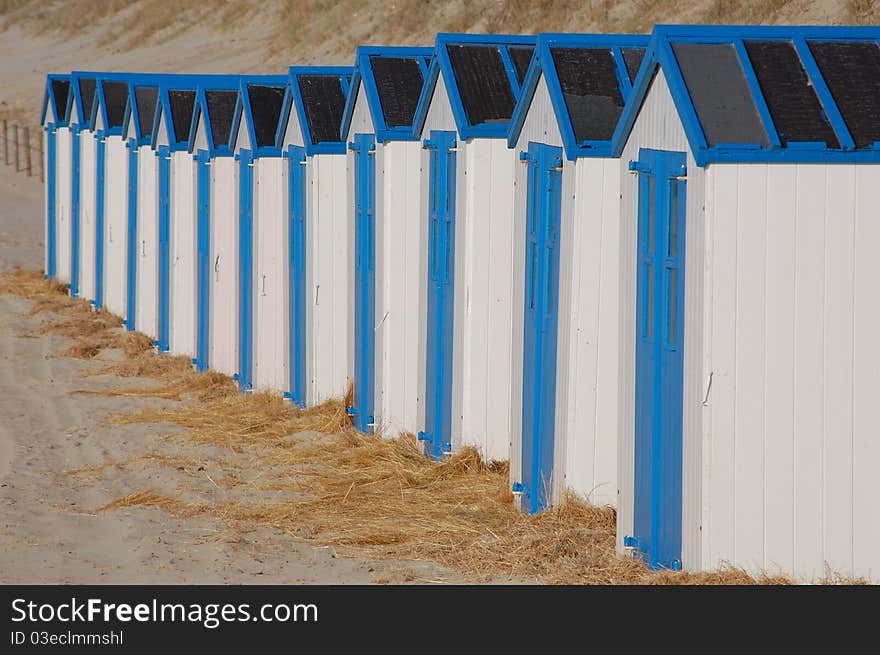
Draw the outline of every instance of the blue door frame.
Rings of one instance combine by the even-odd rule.
[[[243,394],[253,388],[253,330],[254,322],[253,299],[253,153],[249,150],[241,150],[236,157],[239,162],[239,358],[239,372],[235,377]]]
[[[634,499],[634,535],[625,539],[625,545],[634,548],[651,568],[681,569],[682,515],[682,424],[684,276],[686,194],[686,157],[684,153],[640,149],[638,162],[630,162],[630,168],[638,173],[639,180],[635,411]]]
[[[539,512],[547,506],[553,468],[555,428],[559,267],[559,233],[561,214],[562,148],[531,142],[527,153],[522,153],[520,158],[528,164],[525,272],[522,416],[522,480],[518,490],[522,492],[522,507],[531,513]]]
[[[355,321],[353,405],[347,409],[353,417],[354,427],[363,432],[371,432],[374,426],[375,378],[375,136],[371,134],[356,134],[354,142],[348,145],[354,151],[355,167]]]
[[[78,127],[71,127],[71,248],[71,274],[70,293],[73,298],[77,298],[79,294],[80,258],[80,144]]]
[[[158,158],[159,190],[158,225],[158,338],[156,342],[159,352],[167,352],[170,348],[170,196],[170,152],[167,146],[159,146],[157,153]]]
[[[46,176],[47,212],[47,236],[47,260],[45,277],[54,278],[57,272],[56,259],[57,255],[56,194],[56,130],[53,124],[46,127],[47,146],[46,151]]]
[[[210,159],[206,151],[199,151],[196,157],[197,165],[197,284],[197,333],[196,356],[192,361],[201,373],[209,368],[210,280],[210,201],[211,179]]]
[[[451,453],[452,411],[452,393],[455,232],[456,175],[456,132],[433,131],[423,145],[430,151],[429,188],[429,241],[426,370],[425,431],[419,433],[418,438],[425,442],[426,455],[436,460]]]
[[[139,154],[137,142],[130,139],[127,144],[129,149],[128,190],[128,223],[127,246],[127,270],[126,316],[124,323],[129,331],[135,330],[136,312],[137,248],[137,213],[138,191],[138,164]]]
[[[92,303],[99,312],[103,307],[103,291],[104,283],[103,279],[104,259],[104,218],[105,196],[104,190],[105,184],[105,161],[106,137],[98,132],[96,146],[97,150],[96,163],[96,185],[95,244],[95,297]]]
[[[285,155],[288,159],[289,242],[288,247],[289,301],[289,350],[290,390],[284,394],[300,407],[305,407],[307,398],[306,317],[306,210],[306,149],[300,146],[290,146]]]

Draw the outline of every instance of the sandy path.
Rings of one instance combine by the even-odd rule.
[[[267,529],[232,528],[214,519],[175,520],[158,509],[131,508],[95,514],[93,510],[121,496],[153,487],[169,493],[184,493],[193,483],[191,473],[148,464],[104,469],[98,474],[68,475],[69,470],[122,461],[149,451],[174,454],[174,448],[158,440],[172,428],[156,425],[115,426],[106,421],[106,416],[168,401],[74,394],[76,390],[124,385],[130,388],[132,381],[106,377],[81,378],[82,371],[100,364],[51,356],[68,342],[62,338],[33,335],[46,316],[28,316],[29,302],[0,295],[0,583],[339,583],[461,581],[458,577],[430,563],[409,563],[336,557],[332,549],[316,548]],[[42,233],[39,182],[0,169],[0,271],[15,265],[37,269],[42,263]],[[200,458],[210,467],[217,454],[203,449],[179,454]]]

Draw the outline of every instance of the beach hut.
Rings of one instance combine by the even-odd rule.
[[[291,67],[281,120],[280,145],[287,167],[286,209],[288,238],[284,264],[287,268],[288,290],[286,305],[287,332],[289,381],[286,394],[297,406],[315,405],[331,397],[344,395],[348,382],[348,329],[351,318],[346,264],[349,259],[346,147],[340,136],[341,123],[353,71],[351,67]]]
[[[238,372],[238,275],[238,202],[237,169],[229,146],[233,116],[240,88],[237,83],[233,88],[208,88],[202,84],[198,89],[190,135],[189,151],[198,163],[197,195],[198,199],[197,228],[197,305],[196,365],[201,371],[210,368],[231,376]]]
[[[873,252],[880,247],[880,28],[658,26],[613,141],[625,175],[621,188],[619,467],[618,546],[639,556],[655,568],[713,569],[725,563],[752,571],[781,571],[811,581],[831,572],[880,580],[880,487],[876,411],[880,382],[880,303],[876,291],[880,262]]]
[[[611,140],[647,45],[647,37],[620,35],[541,34],[511,125],[508,141],[518,159],[513,217],[514,293],[511,316],[512,371],[510,475],[523,510],[538,512],[570,489],[596,505],[616,505],[618,344],[617,325],[618,243],[621,174],[618,160],[613,157]]]
[[[70,259],[70,296],[93,301],[96,293],[96,237],[95,224],[98,206],[97,184],[98,178],[98,152],[103,162],[103,145],[99,145],[92,123],[97,73],[73,72],[71,76],[72,93],[69,98],[68,120],[71,136],[71,164]],[[59,234],[67,234],[65,229]]]
[[[351,378],[353,382],[353,406],[349,408],[357,428],[364,431],[380,430],[386,436],[417,430],[419,354],[419,293],[425,250],[425,228],[419,223],[421,144],[413,135],[413,121],[434,48],[358,47],[354,72],[340,134],[348,144],[349,252],[349,287],[355,313],[349,332]]]
[[[420,347],[418,435],[430,456],[438,458],[464,445],[474,445],[488,461],[509,458],[511,353],[510,333],[513,268],[512,221],[516,159],[506,140],[510,120],[534,50],[535,36],[439,34],[414,121],[414,135],[422,141],[420,224],[427,235],[427,260],[420,286]]]
[[[154,124],[152,146],[158,157],[159,202],[158,223],[158,332],[157,345],[160,352],[169,351],[176,355],[185,355],[195,358],[197,335],[197,244],[196,233],[198,164],[189,151],[190,136],[198,87],[232,89],[238,85],[238,76],[189,76],[173,78],[160,85]]]
[[[51,74],[47,76],[41,111],[41,125],[43,129],[44,159],[42,164],[45,175],[44,221],[45,225],[45,255],[44,270],[47,278],[56,278],[61,271],[63,278],[70,282],[71,250],[70,190],[71,172],[71,134],[67,118],[70,89],[70,76]]]
[[[287,83],[287,76],[271,77],[242,77],[233,117],[230,146],[238,163],[239,213],[238,243],[239,247],[239,369],[236,378],[244,392],[256,389],[283,392],[288,386],[286,351],[286,321],[282,311],[287,293],[284,258],[287,240],[286,217],[284,206],[286,194],[286,173],[278,141],[280,119]]]
[[[158,338],[158,263],[157,254],[158,232],[158,161],[152,146],[154,121],[158,102],[160,78],[153,76],[139,76],[129,81],[128,100],[123,126],[123,137],[129,147],[129,187],[127,263],[128,267],[126,279],[127,289],[126,325],[129,330],[138,330],[154,339]]]

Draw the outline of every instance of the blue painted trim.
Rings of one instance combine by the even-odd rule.
[[[79,297],[80,262],[80,227],[81,223],[80,210],[80,141],[79,137],[80,131],[78,126],[71,126],[71,233],[71,248],[72,252],[70,293],[73,298]]]
[[[96,146],[97,150],[96,161],[96,204],[95,227],[95,297],[92,303],[99,312],[103,307],[104,285],[103,275],[104,271],[104,235],[105,187],[106,155],[106,137],[99,131],[96,135]]]
[[[299,77],[304,75],[313,76],[325,76],[338,78],[344,93],[348,90],[348,79],[354,74],[354,67],[342,67],[300,66],[289,68],[289,83],[288,92],[285,97],[285,109],[282,113],[282,118],[277,137],[278,148],[283,148],[285,135],[291,108],[295,108],[306,152],[309,156],[320,153],[335,154],[344,154],[346,150],[346,142],[342,139],[337,141],[314,144],[299,84]]]
[[[371,57],[415,58],[418,62],[423,76],[423,84],[429,70],[431,59],[434,53],[434,48],[385,46],[359,46],[357,50],[354,73],[340,132],[342,141],[348,141],[349,132],[359,87],[362,82],[373,125],[373,132],[378,142],[405,140],[415,140],[412,125],[389,128],[386,124],[372,70]]]
[[[288,397],[299,407],[306,407],[308,389],[306,333],[307,306],[306,279],[308,252],[306,240],[307,232],[307,177],[306,173],[307,149],[300,146],[290,146],[285,154],[288,165],[288,204],[289,208],[288,223],[288,264],[289,290],[288,307],[289,329],[289,372],[290,376]]]
[[[68,126],[67,112],[67,105],[63,108],[59,107],[53,89],[52,80],[64,80],[71,84],[71,76],[68,74],[48,74],[46,77],[46,82],[40,116],[40,124],[46,128],[50,122],[55,128]],[[47,120],[49,113],[48,111],[51,106],[52,112],[51,120]],[[68,95],[68,105],[72,94],[72,89],[70,89]]]
[[[128,330],[132,332],[135,328],[136,314],[137,250],[137,233],[138,217],[137,212],[138,192],[139,153],[136,139],[130,139],[127,144],[129,150],[128,169],[129,188],[128,193],[128,223],[127,246],[127,270],[126,317],[124,322]]]
[[[196,262],[197,280],[197,315],[196,356],[193,361],[199,372],[205,372],[210,366],[210,298],[211,206],[210,202],[211,180],[210,158],[207,151],[202,150],[197,153],[197,211],[196,222],[197,258]]]
[[[612,155],[614,140],[578,142],[573,129],[561,85],[552,56],[552,48],[610,48],[618,67],[616,74],[625,103],[632,94],[629,73],[619,49],[633,47],[648,48],[649,38],[643,35],[548,34],[539,34],[537,40],[536,50],[523,84],[523,90],[517,103],[507,134],[509,147],[515,147],[518,141],[541,76],[543,75],[546,83],[567,159],[573,160],[579,157],[608,157]]]
[[[239,367],[238,378],[240,390],[245,393],[253,388],[253,336],[255,319],[253,304],[253,178],[253,152],[242,148],[236,156],[239,163]]]
[[[162,146],[157,149],[158,165],[158,193],[159,199],[158,218],[158,338],[156,342],[159,352],[167,352],[170,348],[170,198],[170,149],[166,146]]]
[[[57,170],[56,153],[56,129],[47,126],[46,131],[47,144],[46,159],[46,205],[47,209],[46,228],[47,262],[46,266],[45,277],[52,279],[56,277],[57,269],[57,222],[56,177]]]

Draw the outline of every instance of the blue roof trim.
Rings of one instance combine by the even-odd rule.
[[[41,109],[40,124],[49,128],[67,127],[68,123],[68,107],[72,91],[72,87],[68,93],[68,99],[63,108],[58,106],[52,83],[53,80],[65,80],[72,85],[71,75],[67,74],[48,74],[46,77],[46,82],[43,100]],[[54,119],[47,124],[46,119],[50,105],[52,109],[52,117]]]
[[[776,26],[725,26],[657,25],[654,30],[648,50],[634,85],[634,89],[612,139],[614,156],[620,156],[625,146],[657,70],[662,69],[696,163],[702,167],[715,163],[880,163],[880,148],[872,147],[857,150],[841,114],[807,46],[807,41],[867,41],[880,43],[880,27]],[[758,144],[720,144],[709,147],[672,48],[672,43],[681,41],[704,43],[732,43],[736,49],[760,116],[771,142],[770,147],[762,147]],[[742,40],[783,40],[792,42],[831,125],[841,144],[841,149],[826,148],[823,144],[790,143],[782,147],[751,67],[742,45]]]
[[[459,137],[466,140],[476,137],[489,138],[505,138],[509,130],[509,123],[488,123],[473,126],[468,121],[447,49],[448,45],[477,45],[498,46],[502,57],[515,101],[520,97],[521,91],[516,72],[509,50],[509,46],[536,46],[537,38],[533,36],[511,35],[492,35],[441,33],[436,36],[434,55],[419,101],[413,123],[413,133],[415,138],[420,138],[440,74],[442,75],[456,125]]]
[[[283,147],[284,138],[289,120],[290,108],[295,107],[302,132],[306,153],[309,157],[316,154],[344,154],[346,150],[346,143],[343,139],[314,144],[310,130],[303,100],[298,82],[301,75],[334,77],[339,79],[344,93],[346,93],[346,108],[348,104],[348,91],[355,68],[346,66],[297,66],[289,68],[289,84],[282,110],[282,116],[278,129],[276,141],[279,148]]]
[[[564,34],[547,33],[538,35],[536,50],[523,84],[523,89],[514,112],[507,135],[508,147],[515,147],[518,140],[540,79],[543,74],[546,83],[567,158],[573,160],[579,157],[610,157],[613,151],[613,140],[577,142],[550,49],[558,47],[581,48],[611,48],[617,67],[617,78],[625,104],[632,93],[628,72],[620,50],[624,48],[638,47],[647,48],[651,38],[644,35]],[[626,113],[627,103],[621,116],[621,121]]]
[[[255,158],[264,157],[281,156],[281,151],[277,141],[277,132],[278,128],[276,125],[276,140],[272,146],[256,147],[256,133],[252,114],[248,84],[283,87],[286,89],[288,82],[288,76],[241,76],[239,86],[239,93],[234,111],[230,135],[229,150],[234,153],[238,153],[239,149],[235,141],[239,130],[240,121],[244,118],[252,152]],[[279,119],[279,124],[284,114],[282,106],[282,113]]]
[[[158,147],[158,126],[160,120],[164,120],[169,138],[168,150],[172,152],[189,150],[189,138],[192,127],[192,121],[187,128],[185,134],[179,135],[175,133],[171,112],[169,91],[187,90],[197,92],[200,87],[207,89],[232,89],[237,88],[239,81],[239,76],[224,75],[173,75],[160,77],[159,92],[157,102],[157,110],[154,117],[151,133],[150,144],[154,150]]]
[[[359,46],[356,53],[355,66],[340,132],[342,141],[347,141],[359,88],[362,82],[373,123],[374,133],[379,142],[398,140],[416,140],[411,126],[387,127],[382,110],[370,61],[370,57],[415,58],[419,63],[424,78],[427,79],[434,49],[429,47],[365,46]]]

